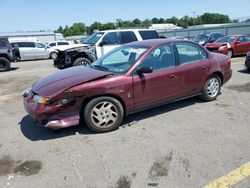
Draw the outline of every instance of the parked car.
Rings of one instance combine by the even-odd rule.
[[[194,39],[195,42],[199,43],[199,44],[204,46],[205,45],[208,43],[212,43],[218,39],[224,36],[224,34],[217,32],[212,32],[208,34],[201,34],[197,35]]]
[[[113,30],[99,31],[94,33],[85,40],[83,46],[78,48],[72,47],[67,48],[64,50],[58,50],[58,57],[54,61],[54,66],[61,69],[73,66],[84,65],[88,65],[105,54],[113,49],[126,43],[137,41],[160,38],[158,34],[155,30],[149,29],[126,29],[122,30]]]
[[[235,55],[239,55],[246,54],[249,50],[250,52],[250,35],[231,35],[227,36],[220,38],[217,40],[215,42],[206,44],[206,48],[211,51],[221,53],[226,55],[231,58],[232,57]]]
[[[42,78],[35,83],[32,87],[24,92],[24,106],[27,112],[43,126],[55,129],[58,129],[79,124],[79,120],[84,121],[87,126],[92,130],[96,132],[103,132],[115,130],[121,124],[124,117],[129,114],[192,96],[199,95],[203,100],[208,101],[215,100],[220,93],[221,86],[229,80],[232,74],[230,66],[231,61],[227,56],[216,53],[211,53],[199,45],[190,41],[182,40],[173,40],[160,39],[156,40],[140,41],[127,44],[117,48],[100,58],[89,66],[74,67],[60,71]]]
[[[71,42],[67,41],[53,41],[51,42],[50,43],[49,41],[48,46],[53,47],[60,46],[71,45]]]
[[[245,66],[250,73],[250,50],[247,54],[245,62]]]
[[[188,40],[187,38],[180,36],[174,36],[172,37],[167,38],[170,39],[175,39]]]
[[[20,60],[24,60],[41,59],[47,59],[55,57],[54,55],[58,52],[55,50],[50,48],[49,46],[42,43],[38,41],[24,41],[26,40],[20,41],[21,40],[16,41],[12,40],[11,43],[12,45],[16,45],[19,47],[20,55]]]
[[[6,71],[10,70],[11,65],[11,61],[12,62],[16,61],[19,57],[19,50],[17,46],[13,46],[9,43],[8,38],[2,38],[1,36],[0,41],[0,72]]]

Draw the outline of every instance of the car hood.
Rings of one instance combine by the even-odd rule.
[[[211,48],[218,48],[222,46],[227,45],[227,43],[208,43],[207,42],[206,47]]]
[[[70,45],[65,45],[52,47],[52,49],[59,51],[63,51],[72,49],[84,47],[89,46],[88,44],[74,44]]]
[[[36,93],[41,96],[50,98],[57,95],[57,94],[74,86],[94,80],[103,78],[104,77],[109,75],[113,75],[113,73],[98,70],[88,67],[81,66],[77,66],[56,72],[42,78],[35,83],[32,87],[32,91]]]

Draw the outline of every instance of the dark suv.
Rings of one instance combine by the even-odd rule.
[[[7,38],[0,38],[0,72],[6,71],[10,70],[10,63],[13,62],[19,58],[20,58],[19,50],[17,46],[15,45],[11,45],[8,40]]]

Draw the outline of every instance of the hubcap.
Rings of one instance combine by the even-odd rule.
[[[91,119],[92,121],[95,125],[96,126],[100,128],[106,128],[110,127],[117,121],[118,115],[118,111],[116,107],[113,103],[106,101],[104,101],[99,103],[94,106],[91,112]]]
[[[212,78],[208,81],[207,86],[207,92],[208,96],[212,98],[216,96],[217,96],[217,95],[219,91],[220,85],[219,80],[215,78]]]
[[[4,69],[6,66],[6,64],[5,63],[0,61],[0,69]]]
[[[88,62],[84,61],[81,62],[80,61],[78,65],[81,66],[88,66],[90,64]]]
[[[232,51],[230,49],[227,53],[227,56],[231,58],[232,56]]]
[[[51,56],[52,59],[55,59],[57,57],[57,53],[52,53]]]

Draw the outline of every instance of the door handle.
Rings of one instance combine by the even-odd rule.
[[[174,75],[170,75],[167,77],[172,78],[176,78],[176,75],[172,74]]]
[[[207,70],[209,68],[207,66],[203,66],[202,68],[203,70]]]

